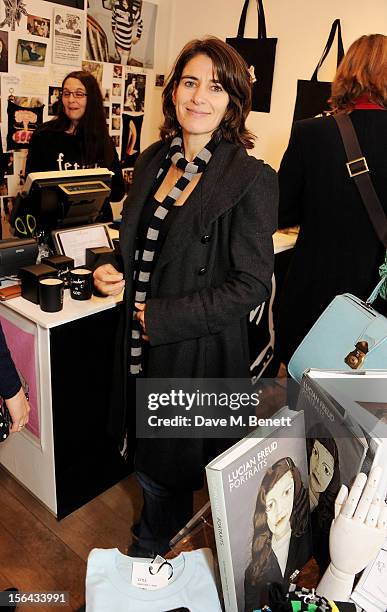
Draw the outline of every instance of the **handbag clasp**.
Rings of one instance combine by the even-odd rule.
[[[345,363],[352,369],[359,369],[363,364],[365,360],[366,356],[368,352],[368,342],[364,341],[358,341],[355,346],[355,350],[351,351],[344,359]]]

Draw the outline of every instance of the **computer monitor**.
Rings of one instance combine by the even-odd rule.
[[[32,173],[28,175],[25,187],[28,197],[28,209],[36,219],[37,225],[42,230],[50,231],[63,227],[69,227],[95,223],[100,213],[105,200],[110,194],[110,188],[112,172],[105,168],[92,168],[90,169],[57,171]]]

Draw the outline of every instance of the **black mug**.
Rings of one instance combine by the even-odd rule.
[[[57,278],[44,278],[39,280],[39,302],[41,310],[48,312],[57,312],[63,309],[64,281]]]
[[[92,297],[93,289],[93,276],[92,271],[86,268],[77,268],[70,271],[69,275],[70,281],[70,290],[71,298],[77,300],[87,300]]]

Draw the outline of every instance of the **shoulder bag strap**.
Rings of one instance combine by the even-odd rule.
[[[263,0],[257,0],[258,26],[257,39],[266,39],[266,26],[264,10],[263,5]],[[244,38],[244,34],[246,23],[247,12],[249,3],[249,0],[245,0],[242,10],[239,24],[238,29],[237,38]]]
[[[354,180],[378,238],[387,250],[387,219],[370,177],[367,162],[361,151],[359,142],[351,120],[348,114],[342,113],[332,115],[338,126],[344,145],[348,161],[346,164],[350,177]]]
[[[326,58],[332,46],[337,30],[338,36],[337,63],[337,67],[342,59],[344,55],[344,51],[342,39],[341,28],[341,24],[340,19],[336,19],[332,24],[331,29],[325,48],[321,57],[311,78],[311,81],[317,82],[317,78],[318,72]]]

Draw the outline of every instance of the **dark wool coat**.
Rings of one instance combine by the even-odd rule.
[[[376,285],[378,278],[378,267],[383,263],[385,250],[377,237],[355,184],[348,174],[344,147],[336,123],[332,117],[324,117],[296,122],[279,171],[280,192],[279,227],[283,228],[299,224],[300,232],[294,251],[281,296],[276,332],[280,356],[286,363],[316,320],[333,298],[338,294],[349,292],[366,299]],[[363,154],[367,160],[370,171],[370,176],[384,209],[387,214],[387,112],[382,110],[355,110],[350,114]]]
[[[249,358],[246,315],[252,307],[266,300],[270,293],[274,259],[272,235],[276,228],[278,191],[276,174],[269,166],[247,154],[243,147],[221,141],[200,181],[179,212],[170,229],[154,268],[151,279],[151,297],[147,302],[145,320],[149,343],[147,378],[249,377]],[[130,416],[135,410],[133,394],[126,398],[128,329],[129,316],[133,299],[133,266],[137,229],[142,209],[149,199],[156,175],[168,150],[168,146],[159,142],[148,148],[140,157],[135,168],[133,185],[124,209],[120,235],[120,244],[126,280],[125,305],[125,323],[121,332],[124,343],[121,359],[121,386],[124,392],[120,402],[115,404],[112,424],[116,435],[121,441],[128,419],[124,409],[127,405]],[[200,440],[152,440],[139,440],[136,453],[136,469],[145,472],[157,482],[169,487],[194,489],[202,486],[204,466],[209,457],[208,444]]]

